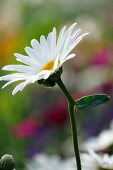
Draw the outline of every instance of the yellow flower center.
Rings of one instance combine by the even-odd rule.
[[[47,70],[48,70],[52,71],[54,66],[54,61],[49,61],[48,63],[41,67],[40,71]],[[58,66],[60,63],[60,61],[58,61]]]
[[[49,62],[43,66],[42,67],[40,70],[41,71],[46,70],[50,70],[51,71],[53,69],[54,65],[54,61],[51,61]]]

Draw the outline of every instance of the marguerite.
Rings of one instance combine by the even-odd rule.
[[[79,35],[81,29],[77,29],[75,32],[74,30],[76,23],[73,23],[67,30],[65,25],[60,32],[58,38],[56,36],[56,28],[53,28],[53,31],[48,34],[47,39],[42,35],[40,38],[40,43],[35,39],[32,40],[31,43],[32,48],[28,47],[25,47],[25,52],[27,53],[27,57],[21,54],[15,53],[16,60],[23,63],[22,65],[8,65],[3,67],[2,69],[8,71],[16,71],[16,73],[14,73],[0,77],[0,81],[4,80],[5,81],[9,81],[1,88],[3,88],[14,82],[22,80],[23,82],[18,84],[14,89],[12,93],[13,95],[17,93],[18,91],[22,91],[26,85],[42,79],[48,79],[48,77],[58,71],[61,66],[62,66],[64,62],[74,57],[76,55],[74,54],[70,54],[70,53],[75,46],[83,39],[83,37],[87,35],[89,33],[85,33],[81,35]]]

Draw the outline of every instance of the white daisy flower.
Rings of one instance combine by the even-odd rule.
[[[46,154],[42,153],[44,154],[39,154],[35,156],[34,157],[33,159],[28,161],[26,164],[26,169],[29,170],[75,170],[76,166],[76,163],[75,158],[70,158],[70,159],[68,158],[63,160],[62,161],[58,155],[54,155],[50,156]]]
[[[101,151],[106,149],[113,145],[113,120],[110,125],[110,128],[103,131],[96,137],[89,138],[83,145],[83,150],[86,150],[91,149],[97,151]]]
[[[81,29],[74,30],[76,23],[74,23],[67,29],[65,25],[61,30],[57,38],[56,32],[56,28],[53,28],[53,31],[48,34],[47,38],[47,40],[43,34],[40,38],[40,43],[35,39],[34,38],[31,42],[32,49],[31,47],[25,47],[25,52],[27,53],[27,57],[21,54],[15,53],[14,56],[15,56],[17,61],[18,61],[24,64],[20,65],[8,65],[2,68],[3,70],[10,71],[15,71],[18,73],[14,73],[0,77],[0,81],[4,80],[5,81],[9,81],[1,88],[3,88],[14,82],[22,80],[23,82],[18,84],[14,89],[12,93],[13,95],[17,93],[18,91],[22,91],[27,84],[33,83],[39,80],[44,79],[46,80],[49,76],[53,74],[62,66],[64,62],[74,57],[76,55],[74,54],[70,54],[70,53],[75,46],[83,39],[83,37],[87,35],[89,33],[85,33],[81,35],[80,36]]]
[[[90,150],[86,155],[86,153],[81,155],[82,169],[85,170],[113,170],[113,156],[109,156],[108,154],[100,155],[95,153],[94,151]]]

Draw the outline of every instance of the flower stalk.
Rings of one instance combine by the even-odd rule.
[[[75,110],[74,108],[76,107],[76,103],[72,97],[63,83],[60,77],[58,77],[60,78],[56,80],[57,85],[59,86],[63,93],[66,97],[68,101],[69,116],[70,116],[71,127],[73,140],[74,152],[76,160],[77,166],[77,170],[81,170],[81,164],[79,150],[78,144],[77,133],[76,123],[75,116]]]

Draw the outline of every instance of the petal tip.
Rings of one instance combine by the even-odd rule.
[[[17,59],[18,56],[18,53],[14,53],[14,55]]]
[[[32,43],[35,41],[37,41],[35,38],[31,40],[31,44]]]
[[[73,26],[77,25],[77,22],[75,22],[72,24]]]
[[[5,87],[5,86],[6,85],[2,86],[2,89],[6,88]]]
[[[13,91],[12,93],[13,97],[15,94]]]
[[[26,51],[31,47],[26,46],[24,49]]]
[[[91,32],[87,32],[83,35],[87,35]]]
[[[12,93],[13,97],[18,91],[15,91],[15,88]]]
[[[6,67],[5,65],[2,69],[4,71]]]
[[[1,82],[3,80],[1,76],[0,79]]]

